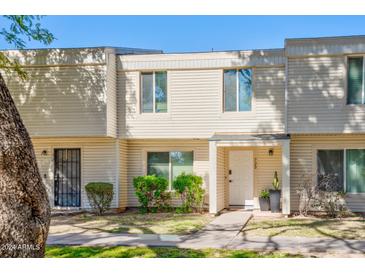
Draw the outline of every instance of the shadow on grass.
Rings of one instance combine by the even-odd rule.
[[[103,216],[85,215],[76,216],[70,219],[64,218],[54,218],[52,221],[52,226],[63,225],[68,225],[68,226],[89,231],[95,231],[111,233],[151,234],[174,234],[181,235],[190,234],[200,230],[208,223],[212,220],[210,217],[205,215],[191,214],[161,213],[142,214],[134,212],[117,215],[107,215]]]
[[[272,229],[278,230],[269,234],[263,250],[280,250],[280,241],[274,239],[275,237],[280,236],[289,238],[294,236],[292,235],[284,235],[288,232],[293,231],[303,230],[303,235],[300,235],[300,232],[295,236],[312,238],[316,238],[318,246],[323,246],[321,247],[315,248],[311,251],[321,252],[325,252],[333,245],[340,243],[342,243],[351,250],[365,254],[365,251],[362,244],[360,244],[350,240],[363,240],[363,236],[358,234],[360,229],[352,228],[340,229],[336,231],[334,228],[331,232],[331,226],[336,225],[341,226],[340,220],[327,219],[321,220],[308,220],[304,219],[302,220],[292,220],[278,221],[261,221],[262,224],[254,224],[242,230],[242,237],[245,241],[249,241],[247,238],[250,232],[253,232],[257,230],[269,231]],[[363,224],[365,224],[364,220],[352,220],[352,222]],[[308,231],[309,229],[313,231]]]
[[[197,250],[195,249],[189,249],[170,247],[126,247],[122,246],[112,247],[79,247],[57,246],[48,246],[46,250],[46,257],[61,258],[285,258],[302,257],[300,254],[276,253],[271,252],[267,253],[263,253],[247,250],[208,249]]]

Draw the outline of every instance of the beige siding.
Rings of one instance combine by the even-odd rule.
[[[21,65],[26,66],[39,66],[50,65],[54,66],[67,65],[82,65],[101,64],[105,63],[105,48],[70,48],[68,49],[49,49],[27,50],[14,50],[2,51],[9,57],[18,61]]]
[[[324,56],[333,55],[352,54],[365,53],[365,36],[349,36],[347,37],[328,37],[318,38],[296,39],[287,39],[285,45],[285,50],[286,56],[290,57],[311,56]]]
[[[225,207],[229,206],[229,166],[229,151],[234,150],[249,150],[253,151],[254,163],[254,189],[254,199],[257,207],[257,200],[261,191],[265,189],[272,189],[272,183],[275,171],[279,172],[278,173],[278,177],[281,183],[282,161],[282,154],[281,147],[277,146],[275,147],[233,147],[225,149],[225,194],[224,199]],[[273,148],[274,153],[271,157],[268,152],[270,148]]]
[[[284,67],[273,67],[269,68],[254,68],[254,89],[253,110],[249,112],[227,113],[222,112],[223,70],[186,70],[168,71],[168,96],[169,100],[168,113],[158,114],[141,114],[139,108],[139,72],[118,72],[118,86],[119,102],[122,106],[119,110],[119,117],[126,117],[126,124],[120,120],[120,134],[128,138],[206,138],[212,136],[216,132],[244,132],[248,133],[279,132],[284,132]]]
[[[113,208],[118,207],[117,196],[116,190],[118,189],[117,183],[116,156],[116,140],[111,138],[33,138],[32,140],[35,150],[36,156],[40,171],[42,177],[46,186],[50,199],[51,206],[54,206],[53,196],[54,192],[53,185],[54,187],[54,148],[81,148],[81,208],[89,208],[89,206],[84,187],[89,182],[96,181],[109,182],[113,183],[115,195],[112,204]],[[43,150],[47,150],[47,155],[42,155]]]
[[[288,64],[288,132],[291,133],[359,133],[365,131],[365,123],[363,123],[365,116],[365,107],[361,105],[346,105],[346,59],[342,56],[336,57],[320,57],[289,59]]]
[[[120,152],[119,157],[119,206],[122,209],[126,208],[128,201],[128,145],[127,140],[120,140],[119,143],[119,148]]]
[[[106,136],[106,91],[105,82],[106,70],[104,65],[97,65],[95,66],[73,66],[51,67],[29,67],[25,68],[29,76],[28,80],[22,81],[14,75],[5,77],[10,91],[15,101],[22,118],[31,136],[35,137],[56,136],[62,137],[67,136]]]
[[[126,71],[127,70],[139,70],[184,69],[204,69],[208,68],[212,69],[251,66],[276,66],[285,64],[284,49],[270,49],[268,50],[234,51],[218,52],[168,54],[128,55],[123,55],[118,57],[118,69]]]
[[[291,210],[298,210],[299,200],[296,192],[300,184],[305,176],[315,176],[316,172],[316,151],[319,149],[329,149],[360,148],[365,148],[365,135],[345,134],[339,135],[292,135],[291,138],[291,187]],[[365,211],[365,196],[363,195],[352,194],[347,196],[348,206],[353,210],[360,210]]]
[[[113,53],[108,53],[106,59],[107,57],[106,74],[106,94],[107,110],[106,114],[107,118],[107,136],[116,137],[117,135],[117,90],[116,92],[117,86],[117,82],[116,59],[116,55]],[[123,119],[123,117],[120,118]]]
[[[189,150],[194,152],[194,159],[193,170],[196,175],[203,176],[205,190],[208,190],[209,170],[208,141],[192,140],[128,140],[128,166],[127,164],[128,169],[127,173],[128,179],[127,192],[128,190],[128,201],[127,205],[130,207],[140,206],[135,195],[135,191],[133,185],[133,177],[145,175],[147,171],[147,162],[146,164],[147,151],[170,151]],[[177,203],[176,198],[174,203]]]

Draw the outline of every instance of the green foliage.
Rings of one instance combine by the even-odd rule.
[[[278,177],[277,171],[275,171],[273,180],[272,185],[274,190],[280,190],[280,183]]]
[[[0,29],[0,35],[5,41],[7,43],[17,49],[24,49],[26,45],[26,40],[31,41],[37,41],[45,45],[49,45],[53,42],[55,38],[52,33],[45,28],[43,28],[39,22],[43,16],[23,15],[12,15],[3,17],[9,21],[8,28],[4,27]],[[6,72],[15,71],[22,80],[26,79],[27,75],[25,71],[22,68],[17,60],[9,58],[4,52],[0,52],[0,68]]]
[[[202,187],[203,182],[202,177],[190,174],[181,173],[183,174],[177,176],[173,183],[173,187],[177,194],[179,195],[182,202],[182,206],[178,210],[178,212],[190,212],[194,210],[197,211],[201,211],[203,207],[203,202],[205,190]]]
[[[260,193],[259,197],[265,199],[269,200],[268,199],[270,198],[270,194],[268,190],[264,189],[260,192]]]
[[[172,247],[128,247],[124,246],[112,247],[102,247],[94,246],[90,247],[76,246],[48,246],[46,250],[46,257],[57,258],[135,258],[285,258],[302,257],[301,255],[297,254],[282,253],[274,251],[275,252],[262,252],[247,250],[210,249],[191,249]]]
[[[95,210],[96,214],[101,215],[110,208],[111,202],[112,201],[114,192],[113,191],[113,184],[109,183],[101,182],[89,182],[85,187],[85,188],[89,202],[92,208]]]
[[[148,175],[144,176],[138,176],[133,179],[133,183],[135,188],[136,196],[137,196],[143,212],[148,212],[152,211],[161,210],[168,208],[171,197],[170,193],[167,192],[168,185],[168,181],[163,177],[159,177],[155,175]]]

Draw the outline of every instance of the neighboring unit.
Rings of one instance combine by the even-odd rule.
[[[313,175],[317,177],[327,174],[336,174],[336,189],[345,192],[348,207],[354,211],[365,211],[365,80],[365,36],[286,40],[284,49],[195,53],[165,54],[159,51],[122,48],[98,48],[9,51],[5,53],[17,58],[29,74],[29,80],[22,82],[14,75],[5,75],[10,90],[33,140],[39,167],[54,208],[89,208],[84,188],[86,183],[93,181],[113,182],[115,193],[112,207],[121,209],[138,206],[132,182],[134,177],[152,173],[166,177],[170,183],[178,175],[184,172],[202,176],[207,192],[206,202],[211,213],[232,207],[258,208],[258,195],[264,189],[270,189],[275,170],[281,183],[281,207],[284,214],[298,210],[299,202],[297,190],[304,177]]]

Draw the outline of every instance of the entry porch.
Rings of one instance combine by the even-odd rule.
[[[280,134],[273,135],[271,134],[249,135],[243,134],[216,134],[209,139],[209,161],[210,165],[209,170],[210,175],[209,186],[209,209],[210,213],[216,213],[224,209],[234,208],[255,209],[259,209],[259,195],[262,190],[272,188],[272,182],[276,171],[280,182],[281,194],[281,209],[283,214],[290,214],[290,139],[288,135]]]

